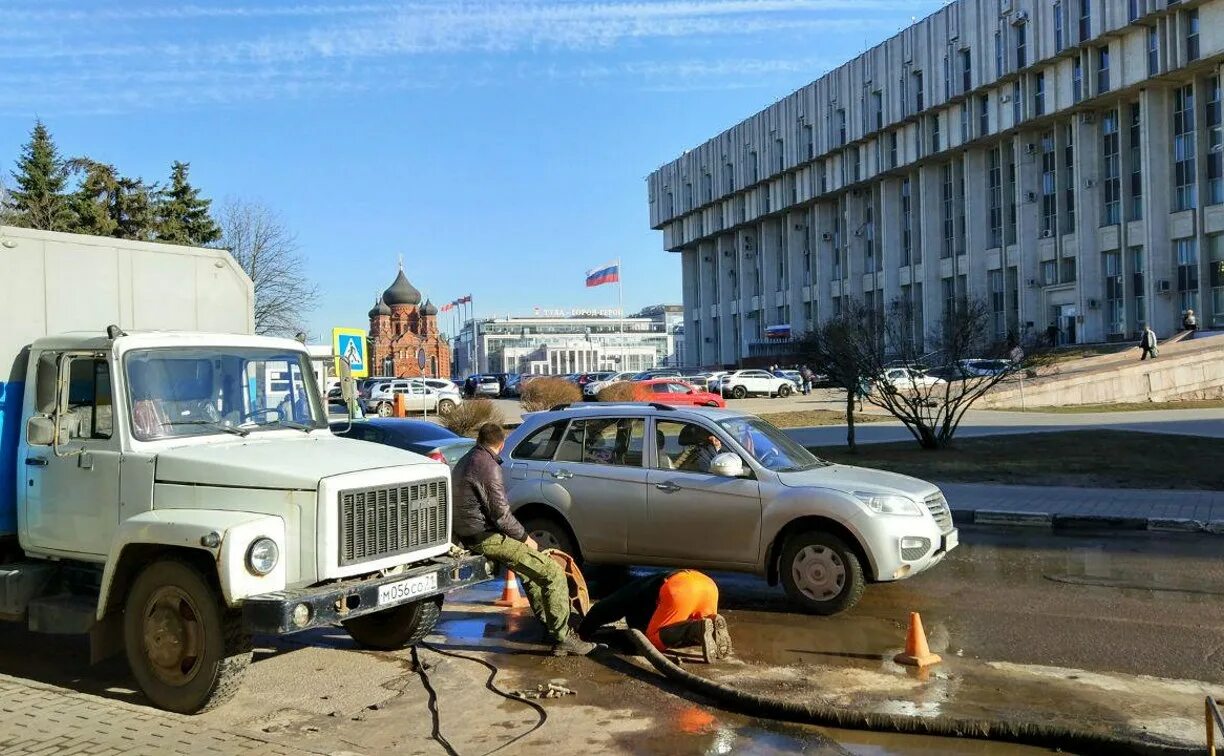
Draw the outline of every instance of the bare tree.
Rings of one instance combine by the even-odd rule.
[[[907,304],[898,303],[879,319],[878,331],[859,344],[859,354],[866,372],[873,377],[867,401],[886,410],[904,424],[923,449],[939,449],[948,446],[966,413],[976,401],[1001,382],[1011,379],[1032,361],[1040,357],[1041,348],[1035,341],[1022,345],[1013,333],[1000,340],[992,327],[994,315],[986,303],[978,300],[961,299],[936,327],[926,334],[918,334],[914,312]]]
[[[306,331],[305,324],[306,315],[314,308],[318,293],[317,286],[303,275],[305,262],[299,251],[296,238],[277,213],[261,203],[230,198],[221,206],[217,219],[223,234],[217,246],[227,249],[254,283],[255,305],[255,330],[256,334],[292,336]]]
[[[872,360],[864,356],[879,340],[878,323],[869,307],[855,300],[845,299],[839,314],[825,321],[807,335],[801,347],[805,360],[813,369],[826,375],[831,383],[846,391],[847,445],[852,452],[856,451],[855,404],[863,396],[863,390],[874,376]]]

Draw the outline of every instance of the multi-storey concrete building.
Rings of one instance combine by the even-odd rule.
[[[849,296],[882,310],[892,303],[913,303],[916,336],[928,335],[954,301],[963,295],[989,302],[997,338],[1045,332],[1053,322],[1065,344],[1132,338],[1145,320],[1162,336],[1179,329],[1184,309],[1193,309],[1203,325],[1224,327],[1224,140],[1221,129],[1221,59],[1224,52],[1224,0],[956,0],[936,13],[654,172],[648,180],[651,223],[682,261],[688,361],[704,365],[734,363],[767,348],[769,327],[789,325],[797,335],[835,312]]]

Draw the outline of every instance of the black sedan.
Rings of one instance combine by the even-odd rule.
[[[338,436],[388,445],[416,453],[447,464],[453,467],[476,443],[473,439],[460,436],[436,424],[425,421],[400,418],[373,418],[364,420],[354,420],[351,424],[346,420],[333,420],[330,424],[332,432]]]

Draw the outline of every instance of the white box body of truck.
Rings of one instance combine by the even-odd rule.
[[[450,542],[450,468],[415,454],[331,435],[309,351],[296,340],[253,335],[253,285],[224,250],[201,249],[0,227],[0,311],[9,325],[0,332],[0,398],[0,620],[26,621],[34,632],[89,632],[96,659],[124,649],[137,682],[153,704],[175,711],[194,712],[216,705],[232,694],[250,657],[250,635],[287,633],[341,623],[360,644],[373,648],[396,648],[418,642],[436,621],[444,593],[491,577],[487,561],[455,552]]]

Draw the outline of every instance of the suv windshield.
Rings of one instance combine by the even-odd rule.
[[[729,419],[719,420],[718,424],[764,467],[775,472],[800,472],[831,464],[816,457],[772,424],[755,417],[738,417]]]
[[[128,352],[124,359],[128,397],[134,436],[142,441],[223,433],[243,435],[259,430],[293,428],[309,431],[327,426],[307,354],[257,348],[200,347],[196,348],[163,348]]]

